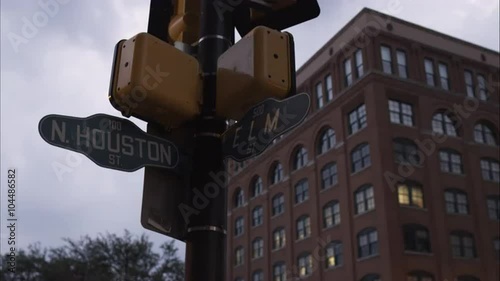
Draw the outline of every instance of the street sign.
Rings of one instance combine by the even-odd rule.
[[[225,157],[229,157],[237,161],[242,161],[255,156],[263,152],[268,145],[277,137],[289,131],[299,125],[305,118],[309,110],[310,102],[309,97],[305,92],[280,101],[275,99],[268,99],[258,104],[248,111],[245,115],[239,122],[228,129],[223,135],[223,152]]]
[[[84,154],[99,166],[107,168],[130,172],[137,170],[145,166],[161,167],[178,171],[180,165],[178,165],[180,156],[177,147],[171,142],[148,134],[144,132],[132,122],[128,120],[104,114],[96,114],[86,118],[82,118],[59,115],[48,115],[42,118],[39,124],[39,132],[42,138],[49,144]]]

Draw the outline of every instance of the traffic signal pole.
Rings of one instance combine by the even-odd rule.
[[[201,114],[196,123],[195,145],[193,159],[193,171],[191,177],[191,201],[197,208],[197,213],[189,217],[188,227],[186,239],[186,281],[224,281],[226,268],[226,228],[227,208],[226,203],[227,193],[224,176],[224,186],[220,186],[220,181],[214,181],[213,175],[224,175],[224,170],[221,135],[226,127],[225,119],[216,119],[215,115],[217,84],[216,85],[217,59],[234,43],[234,29],[231,13],[227,12],[223,14],[218,10],[220,0],[201,0],[200,25],[200,38],[197,44],[198,49],[197,56],[202,69],[203,83],[203,101]]]

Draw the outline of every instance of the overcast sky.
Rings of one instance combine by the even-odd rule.
[[[2,0],[1,6],[1,214],[2,253],[6,248],[6,173],[9,166],[18,170],[17,214],[19,219],[17,241],[21,248],[38,241],[45,246],[56,246],[62,243],[61,237],[78,238],[86,233],[92,236],[106,232],[122,234],[125,228],[138,235],[146,232],[157,246],[168,238],[143,229],[140,224],[140,213],[142,194],[143,169],[130,173],[101,168],[82,155],[49,145],[39,136],[37,127],[40,119],[48,113],[84,117],[97,113],[121,116],[106,100],[114,45],[120,40],[147,30],[149,0]],[[319,0],[322,12],[319,18],[290,29],[296,40],[297,69],[344,25],[365,6],[497,51],[499,47],[499,0]],[[67,167],[70,171],[58,177],[53,166]],[[48,15],[40,3],[57,3]],[[36,30],[22,30],[35,21]],[[145,129],[145,123],[132,118],[139,127]],[[183,256],[184,244],[178,243]]]

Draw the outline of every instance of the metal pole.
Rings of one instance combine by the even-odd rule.
[[[217,58],[234,43],[234,27],[232,23],[232,14],[228,11],[217,10],[220,6],[220,0],[201,0],[200,37],[198,44],[198,58],[203,72],[203,100],[202,113],[196,124],[195,146],[193,160],[193,171],[191,183],[191,202],[197,202],[195,207],[199,213],[190,216],[186,241],[186,281],[224,281],[226,268],[226,225],[227,211],[226,202],[227,192],[224,179],[224,186],[220,186],[220,181],[215,181],[212,175],[221,176],[224,172],[221,142],[221,135],[225,129],[225,120],[215,118],[216,84]]]

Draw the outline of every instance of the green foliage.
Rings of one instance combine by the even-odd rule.
[[[69,239],[63,239],[64,245],[60,247],[48,249],[42,249],[39,243],[28,246],[27,250],[18,250],[16,258],[16,274],[9,273],[7,263],[8,257],[4,255],[2,263],[3,267],[0,271],[0,280],[5,281],[180,281],[184,280],[184,263],[177,256],[177,249],[172,241],[160,245],[161,254],[153,252],[153,244],[144,233],[139,237],[132,236],[126,229],[124,235],[120,237],[115,234],[100,235],[95,238],[83,237],[76,241]]]

